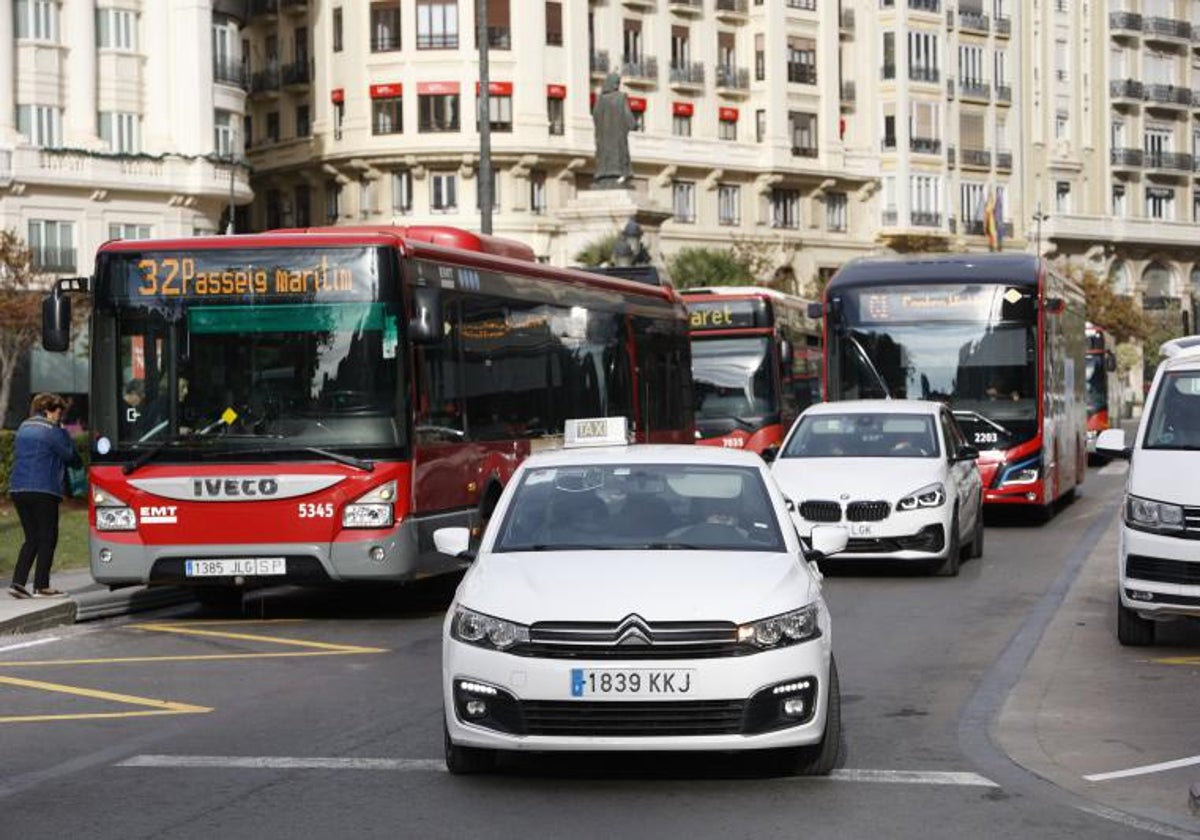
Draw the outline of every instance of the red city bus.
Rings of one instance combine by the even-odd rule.
[[[761,287],[715,287],[685,290],[683,297],[689,313],[697,443],[732,448],[746,448],[772,459],[797,415],[813,402],[819,402],[822,359],[820,321],[808,315],[809,301]]]
[[[862,258],[843,265],[827,286],[824,304],[826,320],[826,392],[830,400],[901,397],[944,401],[950,405],[968,441],[980,449],[979,465],[987,504],[1036,506],[1048,517],[1054,501],[1075,491],[1086,470],[1086,427],[1084,298],[1079,288],[1034,256],[1021,254],[974,254],[943,257]]]
[[[44,342],[49,350],[64,350],[69,337],[69,290],[91,292],[91,571],[105,584],[160,583],[191,585],[213,603],[233,604],[246,584],[402,581],[455,566],[433,549],[431,530],[450,524],[480,527],[518,463],[533,450],[561,445],[565,418],[626,416],[636,441],[685,443],[693,440],[686,311],[673,289],[541,265],[522,244],[445,227],[280,230],[256,235],[108,242],[98,251],[94,278],[61,282],[45,305]]]
[[[1089,460],[1097,463],[1107,460],[1096,454],[1095,443],[1099,433],[1111,427],[1110,418],[1118,414],[1110,403],[1118,394],[1115,380],[1116,358],[1111,346],[1111,340],[1107,331],[1089,322],[1086,326],[1087,345],[1086,366],[1087,410],[1087,447]]]

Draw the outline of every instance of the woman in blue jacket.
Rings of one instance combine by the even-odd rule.
[[[55,394],[37,394],[32,401],[30,417],[21,424],[16,435],[13,467],[10,479],[10,492],[24,531],[24,542],[20,549],[9,592],[17,598],[61,596],[65,594],[50,587],[50,570],[58,538],[59,505],[62,500],[66,466],[81,466],[81,459],[69,435],[60,425],[68,403],[64,398]],[[34,584],[32,592],[25,586],[35,559]]]

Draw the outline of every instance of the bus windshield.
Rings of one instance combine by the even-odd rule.
[[[692,371],[696,410],[696,421],[702,432],[712,432],[708,427],[715,423],[730,423],[750,431],[762,424],[764,416],[778,412],[778,402],[770,366],[770,339],[766,336],[733,338],[729,337],[694,339],[692,343]]]
[[[1101,353],[1089,353],[1086,357],[1085,366],[1086,372],[1087,408],[1089,416],[1108,409],[1107,382],[1107,369],[1105,365],[1105,354]]]
[[[142,253],[110,259],[107,281],[117,360],[113,385],[117,393],[114,429],[101,429],[121,446],[139,448],[169,442],[181,447],[256,448],[270,447],[393,448],[402,444],[403,426],[395,420],[401,357],[399,304],[381,301],[376,255],[371,249],[355,248],[332,254],[309,249],[246,252],[212,251],[187,257]],[[176,272],[175,288],[163,281]]]

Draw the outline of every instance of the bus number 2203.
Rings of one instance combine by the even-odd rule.
[[[994,444],[998,442],[999,436],[997,432],[975,432],[973,436],[975,445],[979,445]]]
[[[330,503],[298,503],[298,514],[299,518],[333,518],[333,505]]]

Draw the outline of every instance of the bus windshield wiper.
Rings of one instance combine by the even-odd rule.
[[[857,338],[851,333],[847,332],[846,337],[853,345],[857,351],[861,359],[875,378],[877,383],[883,392],[884,398],[889,399],[893,398],[884,379]]]
[[[989,426],[995,430],[1009,437],[1013,434],[1010,430],[1001,424],[976,411],[968,410],[953,410],[952,412],[955,417],[963,417],[981,422]]]
[[[374,472],[375,465],[373,461],[359,458],[308,445],[285,445],[244,452],[243,454],[270,454],[289,451],[307,452],[367,472]]]
[[[169,438],[155,444],[139,454],[132,460],[126,463],[122,467],[122,473],[128,475],[134,472],[155,458],[171,444],[177,442],[179,438]]]

